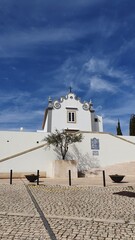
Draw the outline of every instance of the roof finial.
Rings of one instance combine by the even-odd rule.
[[[69,92],[72,93],[72,87],[70,85],[69,89]]]

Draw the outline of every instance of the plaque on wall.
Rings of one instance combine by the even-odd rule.
[[[96,151],[91,152],[93,153],[93,156],[98,156],[100,154],[98,153],[100,152]]]
[[[99,150],[99,139],[96,138],[92,138],[91,141],[91,149]]]

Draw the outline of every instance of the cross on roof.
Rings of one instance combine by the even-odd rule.
[[[70,85],[69,90],[71,94],[72,92],[72,87]]]

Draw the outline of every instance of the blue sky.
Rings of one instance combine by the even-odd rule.
[[[104,120],[104,131],[109,132],[116,133],[117,120],[120,119],[121,126],[123,134],[128,135],[129,121],[131,114],[135,113],[135,54],[135,0],[70,0],[66,1],[62,0],[25,0],[21,1],[15,0],[0,0],[0,130],[19,130],[21,126],[27,131],[41,129],[44,112],[50,95],[54,100],[68,93],[70,84],[73,90],[82,100],[88,101],[91,99],[97,114],[102,115]]]

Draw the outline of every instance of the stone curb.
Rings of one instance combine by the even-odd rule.
[[[92,221],[97,222],[112,223],[124,224],[135,225],[135,221],[125,221],[120,219],[120,220],[111,219],[107,219],[93,218],[81,217],[67,216],[63,216],[57,215],[59,216],[53,215],[45,215],[47,219],[62,219],[69,220],[67,219],[71,220]],[[34,217],[39,218],[41,217],[37,214],[33,215],[35,214],[20,213],[4,212],[0,212],[0,215],[13,216],[28,217]]]
[[[41,217],[37,214],[33,215],[35,214],[20,213],[4,212],[0,212],[0,215],[12,216],[16,216],[27,217],[34,217],[39,218]]]
[[[47,220],[48,218],[53,219],[65,219],[69,220],[67,219],[74,220],[82,220],[89,221],[100,222],[111,223],[126,224],[130,224],[135,225],[135,221],[130,221],[128,222],[120,219],[120,220],[111,219],[107,219],[93,218],[82,217],[78,217],[70,216],[72,217],[68,216],[62,216],[50,215],[46,215]]]

